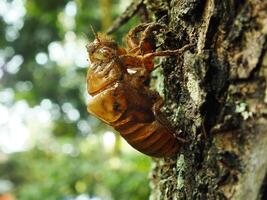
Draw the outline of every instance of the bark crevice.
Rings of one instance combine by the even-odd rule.
[[[265,158],[261,158],[267,149],[267,125],[266,121],[267,105],[267,91],[266,87],[267,75],[267,57],[266,50],[267,20],[266,3],[257,0],[243,1],[228,0],[224,1],[212,0],[199,1],[193,0],[174,0],[169,1],[159,0],[153,1],[153,5],[158,4],[160,10],[165,10],[165,22],[171,31],[165,36],[163,48],[178,48],[188,43],[195,44],[195,48],[186,52],[181,57],[162,59],[162,66],[164,79],[165,109],[172,123],[190,143],[183,146],[177,158],[159,160],[155,160],[155,166],[151,174],[151,180],[152,190],[151,199],[258,199],[265,195],[266,191],[262,189],[267,169],[267,162]],[[151,10],[152,19],[158,19],[164,17],[158,12]],[[148,0],[146,4],[151,8],[152,3]]]

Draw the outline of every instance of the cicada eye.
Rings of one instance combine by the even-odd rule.
[[[105,61],[103,60],[107,60],[111,58],[112,58],[113,54],[114,55],[112,50],[108,48],[101,48],[97,50],[94,52],[94,58],[100,60]]]

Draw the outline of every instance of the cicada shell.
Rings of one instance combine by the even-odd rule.
[[[87,50],[89,55],[90,65],[87,75],[87,86],[88,92],[92,97],[89,101],[87,109],[93,115],[112,127],[119,132],[122,137],[133,147],[144,154],[155,157],[170,157],[176,155],[182,142],[177,140],[171,127],[164,115],[160,111],[163,101],[157,92],[149,89],[145,82],[149,77],[149,75],[153,69],[153,57],[158,56],[176,55],[189,48],[185,47],[179,50],[155,51],[155,43],[153,35],[153,31],[162,27],[160,24],[141,24],[129,32],[126,38],[128,49],[119,46],[111,39],[105,35],[95,34],[95,40],[87,45]]]

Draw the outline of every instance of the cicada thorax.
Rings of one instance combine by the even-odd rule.
[[[87,75],[87,89],[89,94],[92,95],[102,90],[111,85],[117,81],[122,78],[123,74],[122,69],[118,63],[113,60],[112,61],[105,63],[101,63],[95,62],[97,63],[92,63],[88,70]]]

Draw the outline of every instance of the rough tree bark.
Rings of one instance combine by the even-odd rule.
[[[188,43],[195,44],[194,49],[186,52],[181,56],[173,58],[165,58],[161,59],[162,72],[164,79],[165,112],[174,126],[181,131],[181,136],[190,141],[181,147],[181,150],[176,159],[155,159],[153,171],[151,173],[151,200],[166,199],[186,199],[190,200],[205,199],[211,200],[215,199],[258,200],[267,199],[267,113],[267,55],[266,51],[267,45],[266,39],[267,31],[267,2],[262,0],[145,0],[145,4],[152,20],[164,22],[169,28],[169,32],[161,36],[162,48],[169,49],[177,49]]]

